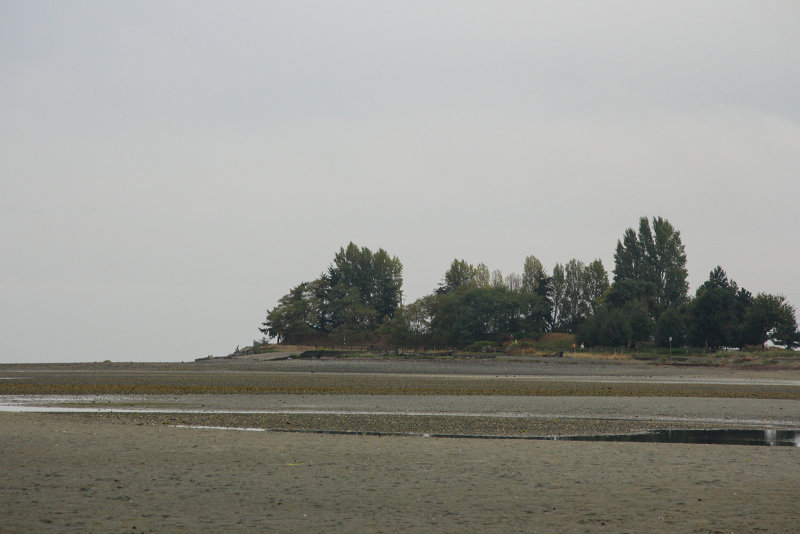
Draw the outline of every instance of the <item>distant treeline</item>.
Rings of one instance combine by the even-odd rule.
[[[721,267],[716,267],[692,297],[688,292],[685,248],[678,232],[665,218],[640,218],[638,231],[628,227],[616,245],[612,282],[599,258],[586,265],[575,258],[563,265],[557,263],[549,274],[535,255],[526,257],[521,274],[504,275],[498,270],[490,271],[485,264],[472,265],[461,259],[454,259],[435,291],[409,304],[402,305],[402,263],[381,248],[376,253],[352,243],[335,254],[332,264],[318,279],[295,286],[267,314],[259,330],[270,339],[293,344],[361,344],[401,346],[440,346],[463,347],[482,341],[501,343],[517,340],[534,340],[546,332],[574,333],[587,346],[635,346],[644,342],[661,346],[738,347],[763,345],[767,341],[794,348],[800,344],[794,307],[782,296],[763,293],[755,295],[731,281]]]

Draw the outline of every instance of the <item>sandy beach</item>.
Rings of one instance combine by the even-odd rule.
[[[797,502],[800,497],[800,452],[799,448],[655,443],[586,442],[422,437],[432,430],[502,436],[592,434],[660,428],[800,428],[797,376],[792,373],[668,368],[636,364],[550,363],[523,367],[457,362],[430,365],[354,361],[306,364],[295,362],[247,363],[256,367],[177,365],[0,366],[0,390],[5,398],[48,399],[50,395],[158,384],[162,394],[130,393],[126,396],[61,397],[52,406],[107,406],[103,413],[0,413],[0,473],[0,532],[186,532],[209,531],[336,532],[795,532]],[[186,423],[249,427],[263,431],[185,428]],[[248,388],[274,388],[277,383],[299,392],[252,393]],[[343,390],[338,393],[308,394],[309,384]],[[236,393],[214,393],[213,386],[240,387]],[[347,387],[371,389],[379,393],[352,395]],[[424,387],[425,395],[394,391],[400,382],[411,392]],[[176,393],[187,386],[212,392]],[[356,434],[323,434],[315,430],[352,431]],[[360,429],[394,435],[358,435]],[[623,393],[651,389],[645,397]],[[466,395],[450,395],[453,387]],[[148,414],[153,406],[165,411]]]

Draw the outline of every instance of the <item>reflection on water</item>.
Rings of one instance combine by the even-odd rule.
[[[555,438],[560,440],[583,441],[645,442],[664,443],[724,444],[731,445],[786,446],[800,447],[800,431],[792,430],[753,430],[722,429],[718,430],[658,430],[640,434],[618,435],[580,436],[561,437]]]

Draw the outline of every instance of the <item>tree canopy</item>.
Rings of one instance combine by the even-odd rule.
[[[331,265],[317,280],[300,284],[279,300],[278,306],[269,311],[259,330],[268,337],[275,338],[280,342],[302,342],[334,335],[340,336],[345,340],[347,335],[363,339],[375,333],[382,324],[393,317],[400,304],[402,295],[402,265],[399,259],[390,255],[382,248],[373,254],[367,247],[360,248],[351,242],[346,248],[341,248],[336,254]]]
[[[656,318],[671,306],[679,306],[686,303],[688,290],[685,247],[682,243],[679,232],[665,219],[658,217],[652,218],[652,226],[646,217],[641,217],[639,223],[638,235],[632,228],[628,228],[618,242],[614,256],[614,282],[621,282],[627,280],[634,280],[651,284],[654,298]]]
[[[720,266],[713,270],[691,298],[688,293],[686,254],[679,232],[666,219],[641,217],[637,230],[626,228],[614,251],[613,283],[599,258],[587,263],[575,258],[554,265],[550,274],[536,255],[525,256],[520,274],[491,270],[485,263],[472,264],[464,259],[453,259],[434,291],[406,305],[402,306],[402,263],[383,249],[375,251],[351,243],[338,251],[327,269],[317,279],[294,286],[268,313],[259,330],[266,336],[288,343],[375,343],[409,345],[465,346],[475,342],[500,342],[536,338],[546,332],[574,333],[585,345],[635,346],[641,343],[675,346],[688,344],[711,348],[762,345],[768,342],[790,347],[800,346],[795,309],[783,296],[764,293],[754,295],[734,282]]]
[[[690,340],[694,345],[713,347],[741,347],[745,345],[761,345],[769,341],[776,344],[794,347],[799,343],[794,307],[787,303],[783,296],[760,293],[754,298],[748,290],[739,287],[735,281],[729,280],[727,273],[718,266],[709,273],[709,279],[698,288],[695,297],[689,306],[689,328]]]

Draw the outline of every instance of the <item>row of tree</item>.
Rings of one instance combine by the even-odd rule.
[[[667,220],[640,218],[638,231],[628,227],[616,245],[612,282],[600,259],[586,264],[574,258],[564,265],[556,264],[550,274],[535,256],[525,258],[521,275],[492,271],[484,264],[472,265],[462,259],[454,259],[433,293],[402,306],[402,264],[381,248],[375,253],[352,244],[337,253],[331,266],[316,280],[297,285],[269,311],[260,332],[283,343],[360,343],[427,346],[465,346],[478,341],[504,342],[509,340],[534,339],[544,332],[572,332],[587,346],[634,346],[643,342],[674,346],[737,347],[762,344],[768,341],[792,347],[800,344],[794,308],[781,296],[761,293],[755,296],[729,279],[721,267],[717,267],[692,298],[688,292],[686,254],[679,233]]]

